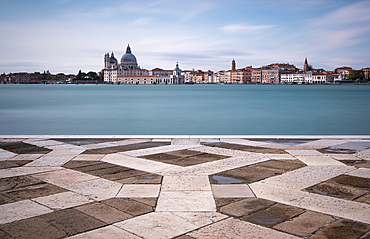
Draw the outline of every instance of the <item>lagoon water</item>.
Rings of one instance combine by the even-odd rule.
[[[189,135],[370,135],[370,86],[346,85],[0,85],[0,135],[48,134],[63,135],[69,134],[78,135],[104,134],[119,135],[172,135],[176,134]]]

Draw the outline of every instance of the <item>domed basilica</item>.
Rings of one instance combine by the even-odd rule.
[[[155,69],[150,71],[143,69],[138,65],[136,57],[132,53],[130,46],[128,45],[126,49],[126,53],[121,57],[120,64],[115,57],[113,51],[110,56],[107,52],[104,57],[104,81],[108,83],[119,84],[184,84],[184,77],[181,72],[177,63],[175,70],[166,71],[164,70],[159,71]]]
[[[126,52],[121,58],[120,64],[118,64],[118,62],[114,55],[113,51],[110,57],[108,52],[107,54],[106,52],[104,59],[105,70],[106,69],[119,69],[123,70],[136,69],[140,69],[140,67],[138,65],[136,57],[132,54],[130,46],[128,45],[126,49]]]

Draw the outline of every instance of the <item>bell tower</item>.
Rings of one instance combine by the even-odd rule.
[[[232,61],[232,69],[230,70],[235,71],[236,69],[236,63],[234,59]]]

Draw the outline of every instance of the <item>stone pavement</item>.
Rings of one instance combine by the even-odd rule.
[[[370,136],[168,136],[0,136],[0,238],[177,238],[182,239],[207,238],[370,238]]]

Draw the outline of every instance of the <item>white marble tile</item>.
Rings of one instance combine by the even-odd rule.
[[[224,148],[213,147],[205,146],[200,146],[202,147],[198,147],[191,149],[193,150],[202,152],[207,153],[221,155],[233,157],[243,157],[247,158],[252,156],[254,155],[258,155],[263,156],[263,154],[260,154],[243,151],[237,150],[228,149]]]
[[[74,151],[78,151],[82,152],[87,149],[84,149],[86,148],[80,146],[69,144],[61,144],[63,145],[48,146],[49,149],[55,150],[59,150]]]
[[[1,142],[21,142],[27,139],[25,138],[2,138],[4,139],[0,139]]]
[[[183,139],[175,138],[177,139],[172,139],[171,141],[171,145],[198,145],[199,147],[200,143],[199,139]]]
[[[211,191],[162,191],[160,194],[157,205],[156,211],[160,212],[163,211],[189,212],[198,211],[216,211],[216,207],[213,196]]]
[[[116,238],[131,239],[140,239],[141,237],[136,236],[124,230],[112,225],[111,225],[104,227],[93,230],[83,233],[78,234],[70,237],[66,237],[69,239],[112,239]]]
[[[64,193],[60,193],[42,197],[40,197],[32,199],[32,201],[34,201],[40,204],[50,208],[54,210],[60,210],[77,206],[92,202],[94,201],[84,196],[77,194],[73,192],[62,192]]]
[[[186,174],[199,175],[209,175],[228,170],[257,163],[269,160],[270,159],[259,154],[250,154],[250,157],[243,157],[245,158],[237,157],[233,157],[215,161],[187,167],[186,168],[172,169],[166,172],[162,172],[166,175]]]
[[[64,188],[69,190],[83,195],[94,200],[99,200],[99,201],[111,198],[116,197],[122,186],[123,185],[112,181],[111,181],[103,179],[99,178],[101,179],[97,179],[75,183],[62,186]]]
[[[164,176],[162,184],[162,191],[185,191],[183,190],[192,191],[198,190],[201,191],[209,191],[211,190],[210,183],[207,175],[202,176],[190,175],[192,176],[182,175],[175,175],[173,176]]]
[[[45,154],[20,154],[11,159],[14,160],[33,160],[37,159]]]
[[[59,141],[51,140],[36,140],[29,142],[39,147],[45,147],[58,145],[64,145],[65,143]]]
[[[169,145],[165,146],[155,147],[150,148],[128,151],[120,153],[126,155],[136,157],[142,156],[155,154],[162,153],[170,152],[174,151],[187,149],[199,146],[197,145]]]
[[[353,154],[327,154],[327,156],[328,156],[335,159],[340,160],[358,160],[360,159]]]
[[[293,189],[299,190],[316,184],[320,182],[328,180],[335,177],[346,173],[351,171],[355,169],[354,167],[344,166],[335,166],[327,165],[325,166],[310,166],[301,168],[281,175],[268,178],[257,183],[267,184],[271,185],[282,186]],[[254,183],[250,184],[253,185]]]
[[[199,239],[214,239],[219,238],[242,239],[248,238],[279,239],[291,239],[300,238],[295,236],[275,230],[247,222],[232,218],[228,218],[228,219],[218,222],[187,234],[189,236]]]
[[[28,167],[22,166],[24,167],[19,167],[4,169],[0,169],[0,178],[14,177],[19,176],[33,174],[50,171],[59,170],[64,168],[60,167]]]
[[[186,220],[186,221],[199,227],[202,227],[206,225],[211,224],[229,217],[225,215],[220,213],[214,212],[198,212],[192,213],[194,212],[188,213],[190,212],[173,212],[171,213],[181,218]]]
[[[82,150],[53,150],[53,151],[41,157],[26,165],[27,166],[61,166],[67,162],[71,160],[78,155],[84,151]]]
[[[171,143],[172,139],[170,138],[155,138],[150,141],[152,142],[167,142]]]
[[[115,238],[132,239],[140,239],[141,237],[136,236],[122,229],[115,226],[110,225],[105,227],[100,228],[90,231],[82,233],[69,237],[66,238],[71,239],[111,239]]]
[[[212,185],[212,189],[214,197],[217,198],[246,198],[255,197],[255,196],[249,186],[245,184],[231,184],[227,185]]]
[[[315,150],[286,150],[288,153],[292,155],[297,157],[298,156],[321,156],[325,155]]]
[[[63,165],[74,158],[76,156],[43,156],[39,158],[25,165],[25,166],[29,167],[48,166],[61,166]]]
[[[37,216],[48,213],[52,212],[54,211],[50,209],[37,203],[30,200],[22,200],[24,201],[20,201],[12,203],[1,205],[0,206],[0,224],[10,223],[11,222],[19,220]]]
[[[320,139],[318,140],[312,141],[302,144],[295,146],[298,147],[303,147],[320,148],[324,148],[341,144],[348,142],[348,140],[343,140],[325,139]]]
[[[126,145],[142,143],[149,142],[152,140],[150,139],[124,139],[126,140],[122,140],[110,142],[110,143],[115,145],[118,146],[122,146]]]
[[[105,148],[112,147],[116,147],[117,145],[110,142],[103,142],[105,143],[100,143],[92,144],[82,145],[81,147],[85,148],[86,149],[96,149]]]
[[[120,154],[110,154],[108,155],[107,155],[103,158],[100,160],[102,161],[122,166],[153,173],[159,173],[159,174],[164,170],[182,168],[179,166],[148,160],[146,159],[132,157]]]
[[[99,161],[106,155],[104,154],[81,154],[72,159],[72,161],[78,160],[79,161]]]
[[[369,178],[370,178],[370,169],[368,168],[361,168],[354,170],[346,174],[349,175],[358,177]]]
[[[77,171],[71,169],[67,169],[61,168],[63,170],[58,170],[42,173],[32,175],[33,177],[49,183],[54,185],[61,186],[91,180],[98,179],[99,177]]]
[[[278,160],[294,160],[298,159],[289,154],[266,154],[264,155],[271,159]]]
[[[117,196],[117,197],[128,198],[153,198],[158,197],[161,186],[160,184],[125,184],[119,192]]]
[[[148,239],[155,239],[172,238],[193,230],[198,228],[195,224],[190,223],[186,220],[173,214],[165,212],[157,213],[159,212],[154,212],[130,219],[126,220],[122,222],[116,223],[114,225],[139,236]]]
[[[12,158],[16,156],[17,156],[17,154],[1,149],[0,150],[0,160],[3,160]]]
[[[304,163],[309,166],[318,165],[334,165],[342,166],[346,165],[344,164],[339,161],[332,158],[328,156],[320,155],[322,156],[296,156],[296,158]]]
[[[269,143],[257,141],[252,141],[244,139],[232,138],[221,138],[220,141],[223,142],[233,144],[245,145],[250,146],[263,146],[268,144]]]

